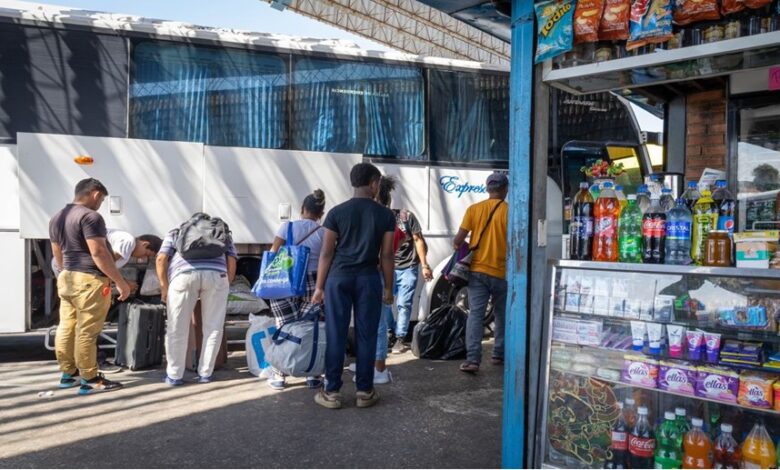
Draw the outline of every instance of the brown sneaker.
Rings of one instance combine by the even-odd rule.
[[[359,408],[365,408],[370,407],[374,405],[379,401],[379,397],[378,393],[374,390],[369,392],[357,391],[356,396],[356,406]]]
[[[314,396],[314,401],[319,405],[326,408],[331,409],[340,409],[342,406],[342,400],[340,392],[326,392],[323,388]]]

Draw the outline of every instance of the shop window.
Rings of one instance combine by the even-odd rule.
[[[228,49],[217,49],[159,42],[143,42],[135,46],[133,54],[134,60],[130,93],[131,137],[151,139],[199,142],[213,145],[267,148],[281,148],[286,145],[287,127],[286,105],[288,82],[285,60],[277,55]]]
[[[738,215],[739,219],[738,230],[763,230],[780,228],[780,222],[777,217],[780,195],[780,103],[766,103],[765,99],[763,103],[751,102],[743,106],[739,104],[737,128],[736,185],[739,206]]]
[[[292,144],[295,149],[326,152],[357,153],[374,156],[417,160],[424,158],[425,144],[425,132],[424,83],[422,69],[417,67],[302,57],[295,59],[293,68],[292,129]]]
[[[453,72],[430,70],[431,106],[431,152],[432,160],[447,162],[504,162],[508,160],[509,144],[509,75],[469,72]]]

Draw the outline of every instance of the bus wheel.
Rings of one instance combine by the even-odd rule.
[[[468,291],[467,287],[463,287],[459,288],[452,288],[449,301],[450,303],[459,307],[468,315],[470,311],[468,300]],[[484,327],[484,336],[492,336],[494,331],[493,299],[492,301],[492,297],[489,301],[487,306],[483,323]]]

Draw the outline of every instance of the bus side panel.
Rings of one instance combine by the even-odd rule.
[[[21,191],[21,233],[24,238],[48,238],[48,225],[50,217],[73,199],[73,190],[76,183],[83,178],[93,177],[102,181],[110,192],[100,210],[109,228],[123,229],[137,235],[148,233],[163,235],[202,208],[203,145],[194,143],[154,141],[150,140],[18,133],[19,182]],[[93,164],[80,166],[73,159],[78,156],[92,156]]]
[[[258,244],[271,243],[281,221],[279,204],[289,204],[292,220],[300,219],[300,210],[303,199],[315,189],[323,189],[326,197],[326,210],[350,198],[353,194],[349,179],[350,168],[361,161],[361,154],[335,154],[312,152],[205,146],[205,211],[224,219],[229,225],[236,243]]]
[[[2,308],[0,312],[0,333],[20,333],[26,331],[27,316],[26,303],[27,296],[25,283],[26,277],[26,257],[25,240],[22,239],[17,231],[0,231],[0,257],[3,261],[3,268],[0,272],[0,304]]]
[[[0,145],[0,208],[0,230],[7,230],[18,231],[20,223],[19,216],[19,188],[15,145]]]

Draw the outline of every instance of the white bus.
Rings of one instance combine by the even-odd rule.
[[[439,274],[466,206],[486,197],[484,183],[489,172],[508,168],[509,84],[507,69],[473,62],[366,51],[342,42],[312,40],[201,27],[186,24],[16,2],[4,2],[16,8],[0,8],[0,198],[0,257],[5,265],[0,274],[0,332],[22,332],[53,324],[56,294],[49,266],[48,219],[72,198],[74,183],[87,176],[96,177],[108,187],[111,196],[100,210],[109,228],[162,235],[199,210],[227,220],[242,256],[259,256],[282,221],[297,217],[302,198],[317,187],[325,190],[328,208],[351,197],[348,172],[356,162],[369,161],[400,180],[392,205],[415,212],[422,224],[436,278],[418,290],[417,312],[424,317],[447,289]],[[80,155],[90,157],[92,164],[78,164]]]

